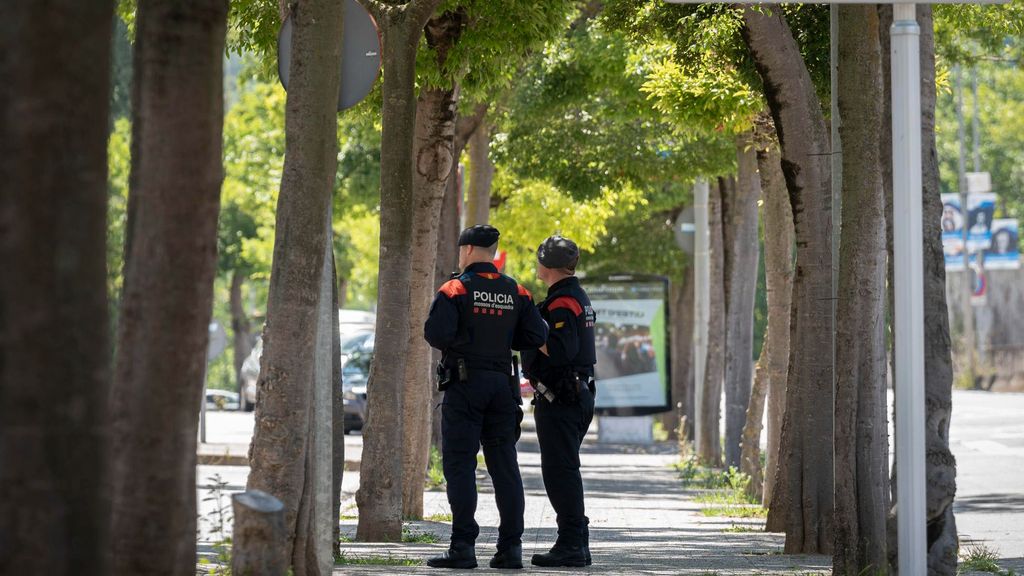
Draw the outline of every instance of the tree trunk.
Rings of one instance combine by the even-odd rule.
[[[234,371],[240,401],[244,404],[244,384],[241,375],[242,366],[245,360],[251,353],[253,345],[251,330],[251,324],[245,312],[242,296],[242,286],[246,279],[246,275],[235,269],[232,273],[229,295],[229,302],[231,314],[231,322],[233,337]]]
[[[779,456],[780,439],[784,413],[790,352],[790,326],[792,302],[794,233],[792,211],[781,166],[781,158],[777,142],[771,142],[758,151],[758,164],[764,198],[764,217],[765,269],[768,315],[768,325],[765,341],[768,351],[767,378],[768,382],[767,401],[767,447],[764,488],[762,501],[766,507],[772,507],[777,475],[781,462]],[[784,525],[774,526],[768,524],[768,531],[784,531]],[[781,499],[776,504],[780,509],[785,505]],[[776,519],[784,518],[784,514],[777,514]]]
[[[359,514],[357,537],[360,541],[400,541],[402,525],[402,459],[395,456],[403,452],[403,386],[409,342],[410,277],[413,219],[413,184],[416,101],[414,95],[416,53],[423,27],[440,0],[414,0],[404,5],[382,5],[376,2],[369,3],[383,32],[383,65],[384,69],[381,158],[381,220],[376,348],[371,366],[360,485],[357,495]]]
[[[956,573],[958,541],[953,505],[956,488],[956,461],[949,448],[948,436],[951,414],[951,394],[953,378],[949,324],[945,288],[945,266],[940,232],[934,224],[941,216],[940,186],[935,136],[935,108],[936,100],[934,26],[931,6],[918,6],[916,14],[920,29],[921,62],[922,160],[922,215],[925,233],[923,240],[924,268],[926,447],[928,573],[942,576],[950,576]],[[887,210],[891,213],[891,155],[892,151],[890,113],[886,112],[881,147],[886,170]],[[895,515],[897,461],[891,478],[893,513],[890,517],[889,559],[892,566],[896,564]],[[889,47],[889,26],[892,20],[891,7],[882,10],[881,34],[883,47]],[[888,106],[891,96],[889,51],[885,48],[883,55],[886,92],[884,101]],[[889,256],[892,261],[892,243],[889,239]]]
[[[403,450],[403,518],[421,519],[423,515],[423,489],[429,458],[433,393],[430,347],[423,337],[422,330],[435,289],[434,281],[438,244],[440,210],[455,161],[453,151],[457,104],[459,93],[458,84],[449,89],[423,88],[417,102],[415,141],[416,170],[413,176],[413,214],[414,224],[410,283],[409,340],[404,383],[403,415],[404,427]],[[464,11],[447,11],[428,22],[425,28],[427,42],[436,56],[439,66],[443,68],[448,52],[455,44],[463,27]]]
[[[320,434],[331,435],[330,425],[315,421],[316,383],[324,375],[323,355],[315,352],[323,347],[323,294],[331,292],[325,285],[325,269],[329,271],[331,193],[337,161],[336,107],[340,76],[337,64],[341,52],[342,8],[341,0],[301,1],[293,7],[294,30],[290,85],[286,106],[286,139],[285,162],[277,208],[274,252],[269,290],[255,429],[250,452],[251,471],[247,487],[267,492],[281,500],[285,507],[286,551],[295,575],[318,574],[324,568],[316,512],[331,503],[319,488],[331,455],[324,456]]]
[[[110,334],[106,283],[107,133],[110,102],[111,27],[114,9],[110,1],[57,0],[49,3],[8,2],[0,29],[0,78],[0,223],[0,433],[0,574],[103,575],[109,573],[109,421]]]
[[[742,435],[741,471],[751,477],[746,489],[747,496],[760,501],[763,497],[763,476],[760,459],[760,438],[768,386],[768,370],[769,342],[766,338],[755,369],[754,380]]]
[[[683,284],[675,283],[670,287],[670,310],[672,321],[670,342],[672,349],[670,357],[671,367],[671,392],[674,408],[662,415],[661,420],[671,440],[678,440],[681,433],[687,439],[693,440],[693,385],[692,358],[694,310],[694,266],[686,267]],[[686,430],[679,429],[685,416]]]
[[[785,511],[786,553],[829,553],[832,545],[831,520],[833,501],[832,413],[819,408],[833,404],[833,349],[830,148],[829,133],[814,87],[793,35],[779,10],[766,14],[754,8],[745,9],[743,35],[762,81],[782,149],[782,168],[793,209],[797,255],[796,274],[793,289],[794,302],[791,326],[791,352],[785,411],[779,454],[785,474],[778,476],[774,498],[785,500],[769,509],[769,526],[779,521],[771,517]]]
[[[725,350],[725,296],[723,291],[712,288],[710,295],[708,331],[707,358],[705,370],[700,443],[697,447],[698,460],[705,466],[720,466],[722,458],[720,435],[721,401],[724,372]],[[709,221],[709,273],[711,286],[722,286],[724,274],[722,200],[724,196],[733,194],[732,190],[735,186],[729,179],[719,178],[718,186],[710,186],[708,203]]]
[[[289,563],[284,544],[286,535],[283,504],[275,497],[259,490],[252,490],[232,495],[233,529],[233,538],[231,554],[231,572],[239,576],[284,576],[288,571]]]
[[[440,213],[435,267],[434,288],[438,289],[458,267],[458,252],[457,241],[460,230],[460,212],[464,178],[459,161],[470,137],[483,119],[488,108],[487,104],[480,104],[475,107],[473,114],[468,116],[459,115],[456,121],[453,145],[453,171],[448,179]],[[439,408],[444,394],[435,389],[432,393],[431,412],[432,412],[431,445],[440,451],[441,447],[441,421]],[[441,356],[440,351],[432,350],[432,365],[436,365]]]
[[[838,99],[843,155],[842,201],[848,225],[843,230],[840,252],[840,271],[837,313],[835,427],[835,501],[833,574],[886,573],[886,517],[888,506],[888,443],[886,405],[886,354],[885,327],[886,263],[884,196],[882,191],[879,138],[882,108],[881,66],[877,8],[869,5],[839,7],[839,70]]]
[[[338,277],[337,295],[338,293],[337,302],[337,307],[339,310],[345,308],[347,301],[347,290],[349,283],[349,279],[344,277]]]
[[[223,62],[228,4],[225,0],[181,1],[155,0],[139,4],[136,22],[132,154],[122,300],[115,377],[111,396],[113,412],[113,575],[194,574],[196,557],[196,444],[216,268],[216,234],[222,176]]]
[[[489,154],[490,138],[490,130],[488,124],[485,119],[472,134],[469,141],[470,167],[469,191],[466,200],[466,226],[489,223],[490,197],[495,168]]]
[[[332,298],[332,352],[331,356],[332,366],[332,461],[331,516],[333,528],[332,548],[334,557],[340,556],[340,510],[345,458],[344,401],[343,397],[341,355],[340,322],[338,313],[340,296],[339,283],[334,283]],[[337,273],[336,261],[332,257],[332,273],[335,277]]]
[[[756,154],[750,133],[737,137],[736,145],[738,172],[733,193],[722,198],[724,254],[724,289],[726,296],[725,394],[726,402],[726,429],[725,458],[727,466],[741,467],[741,441],[750,397],[753,374],[753,346],[754,302],[757,282],[758,262],[758,202],[761,195]]]

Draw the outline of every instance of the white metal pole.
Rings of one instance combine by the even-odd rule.
[[[694,444],[699,447],[702,434],[704,386],[707,350],[710,284],[709,267],[709,216],[708,211],[709,183],[702,179],[696,182],[693,189],[694,201],[695,242],[694,246],[695,316],[693,339],[694,359]]]
[[[900,576],[924,576],[927,572],[926,552],[924,366],[923,329],[922,172],[920,89],[920,29],[917,23],[914,3],[894,4],[891,34],[894,223],[896,352],[895,392],[896,398],[896,446],[898,505],[898,567]]]

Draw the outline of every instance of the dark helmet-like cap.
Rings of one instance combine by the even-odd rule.
[[[475,225],[462,231],[459,237],[458,246],[467,245],[481,247],[489,247],[497,243],[500,233],[497,229],[489,225]]]
[[[540,264],[548,268],[558,269],[561,268],[574,270],[578,262],[580,253],[578,247],[572,240],[558,235],[548,237],[537,249],[537,258]]]

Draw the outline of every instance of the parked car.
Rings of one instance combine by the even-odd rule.
[[[347,435],[351,431],[363,429],[366,419],[367,397],[367,385],[370,367],[373,356],[372,348],[368,350],[358,350],[351,353],[344,364],[342,370],[342,385],[344,412],[344,431]]]
[[[350,354],[356,351],[373,351],[373,337],[376,319],[376,313],[356,310],[343,309],[338,311],[339,315],[339,333],[341,338],[343,366]],[[258,393],[257,383],[259,376],[263,344],[261,336],[256,342],[250,354],[243,363],[240,373],[242,384],[241,409],[252,411],[256,405]]]
[[[238,393],[231,391],[216,389],[208,389],[206,392],[206,410],[239,410],[239,397]]]

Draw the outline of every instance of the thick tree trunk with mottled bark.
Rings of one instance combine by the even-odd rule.
[[[794,235],[792,211],[781,166],[781,157],[777,142],[770,141],[758,151],[758,163],[764,200],[764,220],[765,270],[768,316],[765,344],[768,348],[767,365],[767,445],[762,502],[767,508],[772,506],[777,473],[780,466],[779,449],[785,402],[790,352],[790,327],[792,300]],[[769,526],[769,531],[784,531],[784,526]],[[785,515],[776,515],[780,519]]]
[[[284,169],[277,208],[275,241],[261,363],[255,430],[250,452],[251,471],[247,486],[276,496],[285,506],[286,549],[295,575],[320,574],[324,567],[321,515],[330,516],[322,507],[330,506],[330,497],[320,490],[322,476],[331,474],[331,455],[321,454],[323,436],[331,437],[331,400],[316,392],[332,362],[323,358],[325,321],[323,297],[330,294],[334,280],[329,273],[331,192],[337,163],[336,106],[340,77],[337,64],[341,49],[342,7],[341,0],[309,0],[296,3],[290,16],[294,24],[290,82],[286,108],[286,144]],[[326,402],[323,413],[313,405]]]
[[[452,154],[453,160],[452,172],[448,179],[442,202],[437,239],[437,254],[435,262],[434,288],[438,289],[458,267],[458,252],[457,241],[459,233],[461,196],[463,189],[463,176],[460,170],[459,161],[471,135],[481,123],[488,108],[488,104],[478,104],[471,115],[465,116],[460,114],[456,120]],[[444,394],[434,389],[432,394],[431,410],[432,414],[431,445],[440,451],[441,447],[441,428],[440,407]],[[431,366],[436,365],[441,356],[440,351],[432,350]]]
[[[760,501],[763,496],[763,474],[760,458],[760,436],[762,431],[764,410],[768,386],[768,370],[767,366],[769,349],[768,340],[766,339],[755,368],[754,379],[745,423],[743,428],[740,470],[750,478],[746,491],[747,495],[753,499]]]
[[[0,574],[99,575],[109,574],[110,487],[108,474],[110,430],[108,417],[110,338],[106,280],[107,137],[110,85],[112,1],[60,0],[46,3],[8,2],[0,28],[0,79],[0,270],[0,440]]]
[[[495,167],[490,156],[490,128],[485,118],[471,135],[469,143],[470,169],[469,188],[466,200],[466,226],[471,226],[477,224],[488,224],[489,216],[491,188],[495,171]]]
[[[381,220],[376,348],[370,371],[367,419],[364,428],[364,446],[361,463],[361,481],[357,496],[359,515],[357,538],[361,541],[400,541],[402,526],[402,458],[403,420],[403,398],[409,340],[410,278],[413,229],[413,199],[414,142],[416,109],[415,88],[415,64],[417,48],[424,26],[440,0],[416,0],[400,5],[385,4],[372,0],[363,2],[372,11],[383,33],[383,93],[381,163]]]
[[[138,5],[135,43],[132,160],[128,206],[123,291],[112,402],[114,427],[113,446],[113,575],[195,574],[196,497],[195,474],[198,415],[201,404],[216,261],[216,231],[222,178],[223,61],[228,3],[224,0],[167,1],[155,0]]]
[[[928,573],[942,576],[950,576],[956,573],[959,542],[953,508],[956,486],[956,461],[949,448],[949,432],[953,375],[950,334],[945,287],[945,267],[940,230],[934,225],[940,218],[942,208],[935,135],[935,105],[936,101],[934,27],[931,6],[917,6],[916,15],[921,30],[920,45],[921,49],[922,173],[924,283],[925,345],[926,457],[928,545]],[[881,146],[887,196],[887,214],[892,214],[892,149],[889,104],[891,97],[889,47],[889,27],[892,21],[892,9],[881,6],[881,35],[883,50],[886,113]],[[892,566],[896,565],[895,513],[897,460],[891,481],[893,506],[890,518],[889,560]],[[893,259],[891,230],[888,232],[888,246],[890,263]]]
[[[843,155],[842,201],[845,221],[841,241],[837,320],[835,424],[835,501],[833,574],[885,573],[888,566],[886,555],[886,517],[888,506],[888,446],[886,404],[886,380],[887,366],[885,332],[886,263],[884,195],[882,188],[879,152],[882,105],[881,67],[877,9],[871,5],[839,7],[839,68],[838,99]]]
[[[671,366],[671,392],[673,409],[661,415],[661,421],[671,440],[677,440],[681,434],[690,440],[693,440],[693,401],[694,397],[692,359],[694,302],[694,269],[692,265],[685,268],[683,284],[675,283],[670,288],[670,312],[672,321],[670,342],[672,348],[670,356]],[[686,429],[680,430],[684,417]]]
[[[251,329],[251,324],[246,314],[242,298],[242,288],[247,276],[239,270],[234,270],[232,274],[229,292],[229,305],[231,313],[231,322],[233,337],[233,366],[240,400],[244,402],[243,380],[241,376],[241,368],[246,358],[250,355],[253,345]]]
[[[725,349],[725,295],[722,290],[711,289],[710,295],[707,354],[703,386],[702,415],[700,442],[697,447],[697,459],[705,466],[720,466],[722,459],[720,429],[722,388],[724,375]],[[730,178],[719,178],[718,186],[709,186],[708,214],[709,220],[709,274],[711,287],[722,285],[724,274],[724,249],[722,217],[722,197],[731,194],[735,185]]]
[[[768,522],[770,526],[780,521],[772,516],[785,513],[786,553],[830,553],[832,543],[831,522],[833,499],[832,412],[820,407],[833,405],[833,347],[830,148],[828,129],[811,79],[796,42],[780,10],[745,9],[743,34],[763,83],[782,151],[782,168],[793,209],[797,256],[791,335],[791,355],[780,454],[785,474],[778,476]]]
[[[457,83],[450,89],[424,88],[417,101],[415,144],[416,169],[413,176],[413,227],[412,264],[410,280],[409,341],[404,384],[403,415],[404,426],[403,453],[403,518],[421,519],[423,515],[423,490],[429,456],[433,392],[432,372],[430,368],[431,349],[423,337],[422,330],[435,289],[434,282],[440,212],[448,182],[454,168],[453,146],[459,90]],[[449,50],[454,46],[463,27],[464,11],[447,11],[430,20],[425,27],[426,38],[442,69]]]
[[[726,406],[725,413],[726,425],[725,466],[741,467],[741,442],[750,397],[753,374],[753,358],[754,301],[757,283],[758,261],[758,204],[761,194],[756,155],[751,135],[747,133],[737,138],[736,145],[738,171],[733,193],[722,197],[724,256],[724,288],[726,296],[725,397]]]
[[[340,296],[339,283],[335,282],[333,287],[332,326],[331,332],[332,338],[332,424],[332,501],[331,515],[333,527],[332,547],[335,558],[340,554],[340,508],[345,456],[344,405],[342,381],[340,320],[337,312],[340,308]],[[332,275],[337,276],[337,262],[332,257]]]

